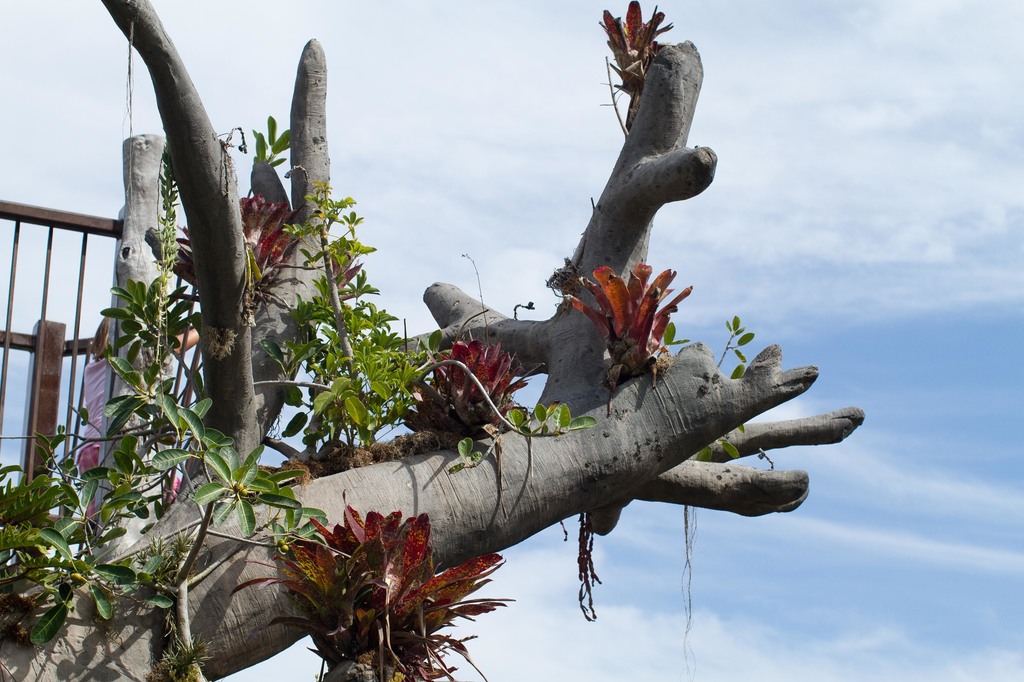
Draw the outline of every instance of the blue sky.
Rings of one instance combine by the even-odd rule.
[[[585,623],[576,605],[575,548],[556,527],[509,551],[491,593],[517,599],[516,605],[479,620],[473,656],[492,682],[534,679],[794,680],[1024,680],[1024,466],[1017,428],[1024,399],[1019,343],[1024,334],[1024,79],[1024,5],[944,0],[759,3],[698,1],[660,3],[674,27],[666,41],[693,40],[702,54],[706,76],[690,139],[720,155],[716,181],[701,197],[664,209],[656,219],[651,263],[672,268],[695,290],[675,319],[685,335],[720,349],[726,318],[738,313],[758,336],[754,344],[781,343],[787,367],[815,363],[822,375],[809,394],[776,410],[784,419],[858,404],[868,413],[865,424],[843,445],[772,453],[776,466],[810,471],[811,498],[793,514],[756,519],[698,511],[692,577],[693,627],[685,636],[682,509],[631,504],[614,534],[597,542],[597,623]],[[504,310],[535,300],[540,318],[557,303],[542,283],[575,245],[622,141],[608,103],[600,10],[625,11],[601,2],[427,5],[401,0],[382,7],[343,2],[302,2],[287,11],[265,1],[202,3],[187,1],[157,3],[219,130],[261,128],[267,114],[286,118],[297,57],[306,38],[318,37],[329,57],[332,170],[336,189],[358,198],[368,241],[381,249],[367,264],[389,309],[420,330],[430,323],[419,296],[435,280],[477,287],[467,251],[478,264],[486,302]],[[120,140],[130,132],[159,131],[147,75],[137,61],[130,117],[126,103],[127,48],[99,3],[66,2],[5,6],[0,56],[1,125],[7,162],[0,167],[0,198],[113,217],[120,206]],[[313,657],[297,650],[232,679],[246,681],[316,669]],[[107,281],[98,275],[98,309]]]

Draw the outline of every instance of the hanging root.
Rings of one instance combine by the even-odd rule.
[[[580,516],[579,546],[578,559],[580,585],[579,598],[580,607],[587,621],[593,622],[597,618],[592,595],[593,583],[602,584],[596,573],[593,560],[594,533],[589,513],[584,512]]]

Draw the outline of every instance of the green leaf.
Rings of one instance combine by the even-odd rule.
[[[723,439],[719,441],[724,451],[733,459],[738,459],[740,456],[738,449],[732,444],[727,440]]]
[[[663,344],[667,346],[674,345],[674,342],[676,330],[674,322],[669,322],[666,326],[663,335]]]
[[[191,407],[192,411],[201,418],[205,418],[205,417],[213,402],[211,398],[204,398]]]
[[[42,645],[52,640],[56,635],[62,626],[68,613],[68,605],[62,601],[57,601],[59,602],[45,612],[38,622],[32,629],[30,635],[30,641],[36,645]]]
[[[265,447],[261,444],[254,448],[250,453],[240,467],[233,472],[233,480],[242,485],[247,485],[254,480],[258,472],[258,464]]]
[[[298,407],[304,404],[301,390],[295,386],[290,386],[286,388],[285,399],[285,403],[291,406]]]
[[[112,369],[127,383],[137,389],[141,389],[141,375],[135,371],[131,364],[123,358],[116,356],[108,357],[108,362]]]
[[[542,423],[547,419],[548,413],[546,408],[542,404],[538,403],[534,409],[534,416],[537,421]]]
[[[313,408],[314,414],[321,414],[334,402],[335,396],[329,391],[323,391],[316,396],[313,401]]]
[[[39,532],[40,537],[56,550],[63,558],[69,561],[73,561],[74,557],[68,544],[63,535],[53,528],[42,528]]]
[[[159,393],[154,397],[154,401],[158,405],[173,427],[177,430],[179,423],[179,411],[176,402],[168,395],[163,393]]]
[[[433,332],[428,339],[427,347],[430,351],[435,352],[439,349],[443,338],[443,332],[439,329]]]
[[[158,608],[165,609],[171,608],[174,604],[174,600],[162,593],[156,593],[146,597],[144,601],[149,604]]]
[[[88,590],[92,597],[96,605],[97,614],[104,620],[108,620],[112,614],[113,608],[109,599],[102,589],[95,585],[89,585]]]
[[[755,337],[755,333],[749,332],[744,334],[738,339],[737,344],[738,346],[742,346],[746,345],[752,341]]]
[[[229,490],[217,482],[210,482],[199,488],[194,495],[194,501],[201,506],[208,504],[217,500],[224,496]]]
[[[218,430],[210,428],[206,428],[201,442],[209,448],[222,448],[230,446],[233,444],[233,439],[226,436]]]
[[[746,363],[747,359],[745,355],[740,351],[738,349],[734,349],[733,351],[734,353],[741,362],[742,363]]]
[[[204,460],[206,464],[222,481],[227,482],[232,481],[232,469],[218,451],[210,450],[205,453]]]
[[[741,326],[741,321],[739,316],[734,316],[732,323],[731,331],[738,331]]]
[[[79,494],[79,503],[82,509],[86,509],[91,501],[95,498],[99,488],[100,481],[97,479],[90,479],[85,482]]]
[[[180,424],[187,427],[191,432],[195,439],[202,440],[205,434],[205,428],[199,415],[190,409],[182,406],[179,410],[181,420]]]
[[[212,516],[212,521],[214,526],[220,526],[229,518],[234,511],[238,503],[238,499],[233,499],[229,502],[225,501],[219,502],[215,505],[214,512]]]
[[[107,308],[100,311],[100,314],[105,317],[118,320],[129,320],[134,319],[134,314],[126,308],[116,307],[112,308]]]
[[[559,429],[565,429],[570,424],[572,419],[570,411],[567,405],[560,403],[554,410],[555,421]]]
[[[713,453],[711,446],[706,446],[700,450],[695,457],[696,461],[703,462],[711,462]]]
[[[86,481],[95,480],[105,480],[109,478],[110,473],[110,469],[106,467],[95,467],[93,468],[81,473],[81,478]]]
[[[597,422],[596,418],[589,416],[581,416],[572,419],[568,425],[567,430],[571,431],[590,428],[595,426]]]
[[[173,468],[190,458],[190,453],[186,450],[175,448],[161,450],[153,457],[152,464],[156,469],[163,471]]]
[[[284,355],[278,343],[271,339],[264,339],[260,341],[260,345],[269,356],[284,368],[285,364]]]
[[[307,473],[299,469],[292,469],[290,470],[277,471],[269,474],[269,478],[277,484],[281,484],[294,479],[302,477]]]
[[[736,367],[729,378],[733,379],[739,379],[744,375],[745,371],[745,366],[741,364]]]
[[[276,155],[281,153],[290,148],[290,130],[286,130],[276,139],[271,148],[271,152]]]
[[[379,396],[382,400],[386,401],[392,396],[392,392],[382,383],[378,381],[373,381],[371,384],[371,390]]]
[[[145,404],[145,400],[139,396],[131,395],[126,395],[115,398],[108,402],[104,409],[104,412],[108,418],[107,437],[116,435],[134,414]]]
[[[526,421],[526,416],[523,411],[517,408],[514,408],[507,413],[506,417],[510,423],[511,423],[518,429]]]
[[[254,135],[256,139],[256,156],[255,160],[260,161],[265,161],[267,158],[267,144],[264,134],[254,131]]]
[[[353,395],[345,399],[345,404],[346,410],[353,422],[359,426],[363,426],[367,424],[369,420],[369,415],[367,410],[363,403],[358,400]]]
[[[282,437],[287,438],[295,435],[302,431],[308,420],[308,415],[304,412],[299,412],[294,415],[285,428],[282,433]]]
[[[255,531],[255,514],[252,505],[246,500],[239,500],[237,510],[240,529],[244,537],[250,537]]]
[[[268,116],[267,124],[267,128],[268,132],[267,139],[272,142],[276,139],[277,135],[277,123],[273,116]]]
[[[66,539],[68,539],[73,531],[78,526],[79,522],[70,518],[65,517],[57,520],[54,525],[54,529]]]
[[[469,437],[461,439],[458,443],[457,448],[458,452],[461,456],[469,458],[472,454],[475,444],[473,440]]]
[[[275,507],[285,509],[291,509],[302,510],[302,505],[297,500],[283,495],[270,493],[263,493],[258,496],[258,500],[262,503]]]

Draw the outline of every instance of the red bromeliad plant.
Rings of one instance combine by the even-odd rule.
[[[433,430],[455,433],[461,436],[475,436],[485,425],[495,425],[516,405],[512,400],[512,394],[527,384],[525,378],[515,379],[523,371],[513,356],[502,351],[500,345],[489,346],[478,340],[455,342],[450,350],[435,356],[435,362],[455,360],[468,367],[486,391],[486,396],[497,409],[498,413],[488,404],[479,388],[461,367],[451,364],[435,366],[429,386],[416,392],[417,405],[406,418],[406,425],[414,431]]]
[[[344,525],[337,524],[332,531],[312,519],[320,540],[298,539],[291,543],[286,554],[276,557],[278,576],[253,579],[238,586],[235,591],[254,585],[281,585],[289,591],[296,613],[277,617],[269,623],[297,626],[310,634],[318,653],[331,668],[346,660],[378,665],[382,680],[392,678],[385,671],[404,673],[406,681],[450,678],[454,669],[440,659],[453,650],[471,662],[464,641],[439,632],[458,618],[470,619],[504,605],[507,600],[466,598],[491,580],[487,577],[501,566],[499,554],[487,554],[436,575],[430,545],[430,525],[426,513],[403,521],[401,511],[386,516],[370,511],[364,521],[354,509],[347,507]]]
[[[640,2],[634,1],[629,4],[625,24],[621,18],[614,18],[609,11],[604,10],[602,26],[609,38],[608,44],[612,51],[616,64],[612,67],[623,82],[618,88],[631,96],[625,127],[627,131],[631,128],[638,107],[648,68],[661,46],[653,38],[673,28],[672,24],[658,28],[665,18],[665,13],[657,11],[656,7],[649,22],[643,22]]]
[[[658,305],[673,291],[667,288],[676,275],[676,271],[664,270],[648,285],[648,280],[653,270],[646,263],[638,263],[630,274],[628,284],[609,267],[603,265],[593,271],[598,284],[582,277],[582,284],[590,291],[599,307],[594,309],[575,296],[568,297],[573,306],[588,316],[601,332],[611,356],[612,365],[608,372],[609,387],[614,390],[621,379],[637,375],[651,368],[658,353],[663,350],[662,340],[671,314],[677,310],[677,305],[691,293],[692,287],[686,288],[660,309]]]
[[[247,251],[250,285],[256,288],[276,274],[277,269],[290,255],[298,243],[297,239],[286,232],[284,228],[295,214],[286,203],[267,202],[261,194],[248,198],[241,198],[240,205],[244,238]],[[177,240],[179,244],[178,260],[173,271],[194,286],[196,281],[190,241],[186,227],[184,237]]]

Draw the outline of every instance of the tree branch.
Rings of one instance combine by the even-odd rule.
[[[298,65],[291,109],[290,134],[292,208],[298,211],[293,221],[300,224],[309,220],[312,208],[304,202],[313,182],[330,182],[326,124],[326,59],[319,41],[311,40],[304,47]],[[295,339],[299,328],[292,316],[292,306],[299,296],[307,301],[315,295],[314,281],[324,273],[320,268],[291,267],[282,269],[274,281],[271,291],[257,311],[253,339]],[[286,388],[281,385],[262,384],[256,394],[258,429],[261,436],[267,433],[283,407]],[[255,382],[289,380],[279,365],[260,348],[253,348],[252,371]],[[295,249],[289,260],[290,265],[301,266],[305,258],[300,249]],[[314,253],[316,247],[311,240],[306,249]]]
[[[250,360],[250,329],[244,325],[241,314],[246,262],[236,180],[227,146],[213,129],[200,98],[175,47],[148,0],[102,0],[110,15],[144,60],[150,72],[179,187],[182,202],[188,221],[198,284],[202,297],[202,345],[205,383],[211,394],[218,396],[206,418],[206,422],[234,439],[239,452],[247,453],[259,443],[254,417],[254,398]]]
[[[461,338],[479,339],[491,344],[501,343],[504,351],[515,355],[520,362],[527,365],[541,365],[545,363],[549,344],[545,331],[547,323],[527,320],[514,320],[487,306],[482,307],[478,299],[449,284],[435,283],[424,292],[423,300],[443,333],[442,345],[450,345]]]
[[[848,407],[811,417],[792,420],[747,424],[742,432],[736,429],[723,437],[739,451],[741,457],[758,454],[762,450],[770,450],[802,445],[806,446],[832,444],[841,442],[863,423],[865,416],[862,409],[855,407]],[[732,462],[732,458],[717,441],[712,444],[712,461],[722,463]]]
[[[685,505],[725,511],[747,516],[758,516],[776,512],[787,512],[796,509],[807,497],[809,485],[807,472],[795,470],[766,470],[734,464],[707,463],[687,461],[658,477],[640,488],[634,499]]]

